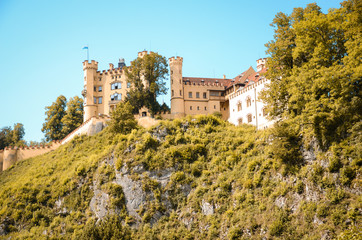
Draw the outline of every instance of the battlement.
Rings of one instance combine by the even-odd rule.
[[[141,51],[143,52],[138,52],[138,57],[142,58],[143,57],[148,54],[154,53],[151,51],[148,53],[148,51]]]
[[[101,72],[99,71],[97,72],[101,75],[106,75],[111,74],[109,75],[116,74],[122,74],[123,72],[124,71],[120,68],[111,68],[113,69],[102,70]]]
[[[87,60],[83,62],[83,70],[88,69],[93,69],[98,70],[98,62],[94,61],[96,60],[91,60],[91,62],[90,62]]]
[[[183,60],[183,58],[178,56],[174,57],[169,58],[169,63],[172,64],[176,64],[177,63],[182,64]]]

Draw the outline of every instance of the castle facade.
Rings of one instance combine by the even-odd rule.
[[[217,112],[222,113],[222,118],[236,125],[246,123],[254,125],[259,129],[264,129],[271,125],[273,122],[267,119],[267,115],[265,111],[264,104],[259,98],[260,92],[264,90],[268,81],[263,75],[266,71],[266,58],[257,59],[257,72],[251,67],[234,78],[230,79],[222,78],[183,77],[182,71],[183,57],[171,57],[169,60],[170,67],[171,95],[171,114],[175,117],[181,117],[187,115],[210,114]]]

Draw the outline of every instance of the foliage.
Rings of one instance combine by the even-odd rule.
[[[361,1],[350,0],[342,3],[341,9],[332,9],[325,15],[315,3],[309,5],[305,8],[295,8],[291,15],[278,13],[274,19],[272,25],[275,29],[274,40],[266,44],[268,55],[269,53],[267,78],[271,79],[270,87],[265,93],[263,97],[272,118],[292,120],[296,124],[301,126],[300,132],[304,135],[316,137],[321,147],[326,149],[335,141],[339,141],[347,137],[349,129],[361,120],[362,112],[361,84],[362,68],[359,58],[361,54],[362,29],[360,28],[361,14]]]
[[[144,106],[148,108],[153,115],[160,111],[164,111],[166,106],[161,106],[157,101],[157,96],[167,93],[166,82],[164,81],[168,75],[168,66],[166,58],[157,53],[151,52],[150,53],[138,58],[131,62],[131,66],[124,68],[128,81],[132,84],[132,88],[128,93],[126,100],[131,103],[134,107],[134,113],[138,113],[139,109]]]
[[[121,102],[119,103],[118,103],[114,111],[111,112],[111,119],[109,123],[109,127],[111,132],[118,133],[124,133],[124,134],[128,133],[133,129],[137,128],[137,123],[134,117],[133,112],[134,107],[128,102]]]
[[[23,124],[19,123],[14,124],[13,130],[11,127],[3,127],[0,131],[0,149],[3,149],[8,146],[22,146],[26,145],[25,141],[23,139],[25,132]]]
[[[82,124],[83,120],[83,100],[78,97],[71,98],[67,104],[67,99],[61,94],[52,105],[46,107],[46,118],[41,131],[45,133],[45,137],[47,141],[57,140],[61,140],[80,125]]]
[[[77,96],[73,97],[75,98],[70,98],[68,102],[67,103],[66,113],[62,119],[61,118],[62,125],[63,123],[62,133],[66,135],[67,135],[83,123],[83,99],[82,99]]]

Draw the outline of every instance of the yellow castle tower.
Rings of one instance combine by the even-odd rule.
[[[171,114],[173,115],[180,116],[184,116],[185,114],[184,93],[183,87],[182,70],[183,58],[181,57],[176,57],[178,56],[169,58],[170,71],[171,87]]]
[[[97,62],[93,60],[89,63],[88,61],[84,61],[83,63],[84,79],[84,91],[83,89],[82,94],[84,97],[84,121],[85,121],[97,115],[97,106],[95,102],[94,101],[94,96],[93,91],[94,87],[94,83],[96,80],[97,73],[98,67],[98,62]]]

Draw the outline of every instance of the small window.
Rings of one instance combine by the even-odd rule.
[[[198,92],[196,92],[196,98],[200,98],[200,93]]]
[[[182,96],[182,90],[180,90],[180,96]]]
[[[192,92],[189,92],[189,98],[192,98]]]
[[[214,109],[216,109],[216,105],[214,105]]]
[[[242,118],[239,118],[238,121],[238,125],[241,125],[242,123]]]
[[[207,107],[204,107],[205,112],[207,109]]]
[[[102,97],[99,97],[98,100],[98,104],[102,104]]]
[[[199,107],[200,106],[197,106],[197,110],[200,110]]]
[[[111,95],[111,100],[113,101],[122,100],[122,95],[119,93],[115,93]]]
[[[99,86],[98,88],[98,92],[102,92],[102,86]]]
[[[94,104],[98,103],[97,102],[97,98],[95,96],[94,98]]]
[[[97,90],[96,86],[94,86],[94,92],[98,91]]]
[[[174,90],[170,91],[172,92],[171,95],[172,96],[174,96]]]
[[[102,81],[102,78],[99,78],[99,81]]]
[[[190,110],[192,110],[192,106],[190,106]]]
[[[122,86],[120,82],[115,82],[117,83],[113,83],[111,86],[111,90],[120,89],[121,89]]]
[[[249,114],[247,116],[248,123],[252,122],[252,116],[253,115]]]
[[[242,109],[242,104],[243,103],[239,102],[238,101],[237,106],[238,111],[241,111]]]
[[[248,108],[249,107],[251,106],[251,99],[249,95],[246,100],[246,104]]]
[[[203,98],[206,99],[207,97],[207,93],[205,92],[203,92]]]

